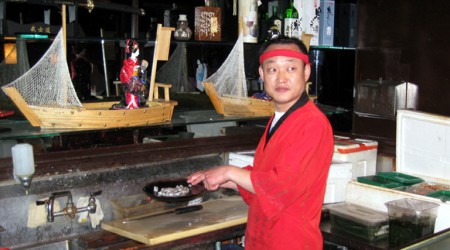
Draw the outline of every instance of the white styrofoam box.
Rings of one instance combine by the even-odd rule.
[[[392,155],[386,155],[378,154],[377,157],[376,169],[376,173],[383,172],[392,172],[395,168],[395,159],[396,157]]]
[[[245,167],[249,165],[253,165],[253,162],[255,151],[245,151],[243,152],[233,152],[229,153],[228,158],[228,164],[240,167]]]
[[[397,171],[422,178],[427,181],[445,184],[450,184],[450,117],[443,116],[415,111],[405,110],[398,110],[397,114],[396,149],[396,165]],[[378,210],[387,211],[386,202],[404,198],[413,198],[426,201],[435,202],[440,204],[435,226],[435,233],[450,227],[450,201],[443,202],[438,199],[417,194],[404,192],[397,190],[384,188],[352,181],[348,184],[346,201],[351,202],[356,201],[367,206]]]
[[[348,137],[336,136],[334,138],[334,147],[333,160],[345,161],[353,163],[353,172],[352,179],[361,176],[375,175],[376,171],[377,154],[378,146],[378,142],[370,140],[356,139],[352,139]]]
[[[188,132],[194,132],[196,138],[204,137],[219,136],[223,135],[221,132],[222,128],[227,127],[233,127],[237,126],[235,121],[224,121],[222,122],[204,123],[194,124],[190,124],[186,126]]]
[[[424,178],[426,180],[446,184],[450,184],[450,117],[443,116],[415,111],[403,110],[399,110],[397,114],[396,163],[396,171]]]
[[[333,203],[345,201],[346,195],[346,190],[348,182],[352,180],[352,173],[353,165],[351,162],[347,162],[337,161],[333,160],[331,164],[326,186],[326,190],[324,199],[324,203]]]

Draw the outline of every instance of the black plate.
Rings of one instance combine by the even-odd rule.
[[[178,185],[188,186],[189,185],[185,179],[180,179],[178,180],[162,180],[150,183],[145,186],[143,190],[146,194],[156,200],[167,202],[179,202],[191,200],[200,195],[205,191],[203,184],[194,185],[190,187],[189,193],[183,196],[172,197],[160,196],[156,196],[154,192],[154,187],[158,187],[159,191],[163,188],[171,187],[175,187]]]

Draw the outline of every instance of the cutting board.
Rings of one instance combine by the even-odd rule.
[[[247,222],[247,206],[239,195],[203,202],[203,209],[198,211],[182,214],[165,214],[138,220],[126,223],[122,222],[126,219],[120,219],[108,222],[102,222],[103,229],[117,234],[143,243],[149,245],[155,245],[172,241],[233,226],[243,224]]]

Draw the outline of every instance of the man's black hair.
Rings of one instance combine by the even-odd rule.
[[[259,55],[262,55],[265,51],[270,45],[279,44],[295,44],[304,54],[308,55],[308,52],[306,47],[302,41],[296,38],[292,38],[283,36],[277,36],[279,37],[269,40],[263,44],[262,45],[259,51]]]

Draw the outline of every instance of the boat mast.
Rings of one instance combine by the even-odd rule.
[[[62,11],[62,25],[63,41],[64,51],[67,57],[66,33],[66,5],[63,1],[61,9]]]

